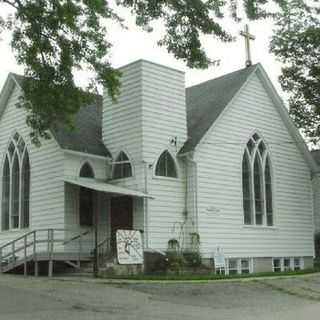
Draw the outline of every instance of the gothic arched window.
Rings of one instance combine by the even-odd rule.
[[[94,178],[94,174],[93,170],[91,166],[88,162],[87,162],[83,164],[80,170],[80,172],[79,176],[82,177],[90,178]]]
[[[93,224],[93,219],[94,197],[93,190],[84,187],[80,187],[79,198],[80,199],[79,204],[79,216],[80,226],[92,226]],[[81,168],[80,171],[80,177],[87,178],[94,178],[94,173],[92,168],[89,163],[86,162]]]
[[[24,140],[17,132],[15,134],[10,142],[7,150],[3,167],[2,191],[2,230],[8,230],[14,228],[29,228],[30,212],[29,206],[30,192],[30,168],[29,157]]]
[[[170,153],[166,150],[160,155],[160,156],[157,162],[155,171],[155,175],[158,176],[177,178],[177,171],[174,159],[173,158]]]
[[[270,157],[265,144],[258,134],[256,132],[249,140],[245,149],[242,162],[242,178],[244,221],[245,224],[265,225],[272,226],[273,224],[273,211],[272,182]]]
[[[132,176],[132,169],[131,164],[127,155],[122,151],[121,151],[117,157],[114,165],[112,178],[114,179],[118,179],[130,177]]]

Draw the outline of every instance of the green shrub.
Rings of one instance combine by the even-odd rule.
[[[202,259],[201,255],[199,251],[187,251],[183,253],[183,256],[186,262],[186,265],[189,267],[193,268],[197,268],[201,267],[202,263]]]
[[[183,255],[179,252],[167,252],[168,266],[168,270],[172,271],[178,274],[180,274],[186,265],[186,260],[185,260]]]

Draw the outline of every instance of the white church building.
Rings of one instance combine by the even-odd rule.
[[[98,241],[106,243],[109,249],[114,245],[116,229],[142,230],[145,253],[165,252],[171,239],[177,240],[181,248],[189,250],[195,238],[200,238],[200,250],[203,258],[209,262],[217,248],[223,249],[228,272],[247,272],[280,271],[312,267],[314,254],[314,237],[313,180],[319,170],[306,145],[290,119],[287,110],[260,63],[185,89],[184,72],[143,60],[121,67],[121,93],[116,103],[112,102],[106,92],[91,105],[82,108],[75,117],[75,130],[70,131],[62,127],[51,131],[52,139],[42,142],[41,148],[34,146],[30,140],[25,111],[15,107],[18,97],[23,94],[23,77],[10,73],[0,95],[0,221],[0,238],[1,256],[5,257],[5,250],[17,250],[15,239],[25,240],[22,251],[26,257],[35,243],[22,237],[29,233],[36,239],[36,230],[45,230],[52,241],[55,230],[61,234],[57,237],[80,239],[76,234],[82,234],[84,251],[94,248],[94,226],[96,220],[98,227]],[[66,240],[59,243],[61,251],[72,251],[72,243]]]

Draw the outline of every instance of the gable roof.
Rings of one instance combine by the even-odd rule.
[[[102,120],[102,96],[96,95],[94,100],[91,104],[81,107],[79,111],[74,116],[73,122],[74,128],[73,130],[61,125],[51,130],[51,132],[61,148],[75,151],[88,153],[101,156],[112,157],[109,151],[102,142],[102,130],[101,126]],[[20,75],[11,73],[10,75],[15,79],[19,86],[23,89],[23,85],[26,78]]]
[[[257,65],[254,65],[202,83],[188,88],[186,90],[187,125],[188,139],[180,151],[180,153],[183,153],[191,151],[195,148],[202,138],[242,86],[246,81],[251,73],[255,70]]]
[[[223,112],[231,103],[233,99],[244,86],[253,73],[257,74],[270,98],[273,102],[279,114],[293,139],[297,142],[297,146],[309,167],[312,173],[316,173],[320,172],[320,168],[310,153],[306,144],[299,131],[294,124],[281,98],[277,92],[262,65],[259,63],[249,67],[200,84],[187,89],[186,93],[187,107],[188,131],[188,140],[179,152],[182,153],[193,151],[204,137],[210,128]]]

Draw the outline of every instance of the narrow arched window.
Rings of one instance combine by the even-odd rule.
[[[273,225],[272,183],[270,159],[266,145],[256,132],[249,140],[246,146],[245,151],[243,156],[242,171],[243,206],[244,214],[244,223],[247,224],[266,225],[271,226]]]
[[[177,178],[177,172],[175,162],[173,158],[170,153],[166,150],[160,155],[160,156],[157,162],[155,171],[155,175],[158,176]]]
[[[30,211],[29,207],[30,197],[30,167],[29,158],[25,143],[21,136],[17,132],[15,134],[9,143],[3,167],[2,196],[2,230],[7,230],[11,228],[24,228],[29,227]]]
[[[89,189],[84,187],[80,187],[79,198],[80,198],[79,211],[79,218],[80,226],[91,226],[93,225],[93,221],[94,199],[94,194],[92,189]],[[80,172],[80,177],[87,178],[94,178],[94,173],[92,168],[89,163],[86,163],[81,167]]]
[[[127,155],[122,151],[121,151],[117,157],[115,163],[114,162],[113,175],[113,179],[118,179],[130,177],[132,176],[132,169],[131,164]]]
[[[27,150],[25,150],[25,153],[22,165],[21,180],[21,226],[24,228],[28,228],[30,223],[29,221],[30,219],[30,211],[29,207],[30,203],[30,167],[29,158]]]
[[[3,168],[2,189],[2,230],[8,230],[9,228],[9,217],[10,213],[9,209],[10,205],[9,206],[10,200],[10,169],[8,157],[6,156]]]
[[[251,175],[250,162],[249,157],[247,151],[246,151],[243,158],[242,167],[242,177],[243,197],[243,201],[244,219],[244,223],[247,224],[251,224],[253,220],[252,213],[251,192],[252,194],[251,187]]]
[[[266,157],[265,172],[265,183],[266,203],[266,210],[267,224],[268,226],[272,226],[273,224],[273,215],[272,192],[271,173],[270,162],[269,157]]]
[[[20,170],[18,156],[19,155],[15,154],[14,157],[12,168],[12,182],[11,189],[12,187],[11,196],[11,224],[12,228],[18,228],[19,226],[19,221],[20,191]]]
[[[90,164],[86,162],[87,163],[83,164],[80,170],[80,177],[93,178],[94,178],[94,173],[92,168]]]
[[[262,173],[261,160],[259,156],[257,155],[255,156],[254,165],[254,191],[255,211],[255,223],[260,226],[263,222],[263,198]]]

